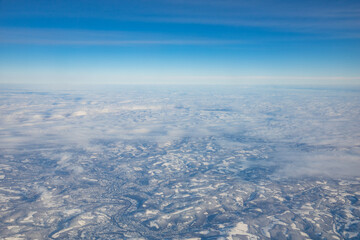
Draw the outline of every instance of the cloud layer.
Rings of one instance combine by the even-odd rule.
[[[110,94],[99,91],[87,93],[83,92],[76,93],[56,92],[49,93],[33,92],[10,92],[2,94],[1,137],[0,141],[4,151],[17,151],[18,147],[35,143],[65,146],[74,144],[91,149],[96,141],[151,141],[161,145],[187,138],[206,138],[211,137],[225,148],[238,144],[244,144],[254,149],[260,148],[263,155],[270,159],[266,164],[279,165],[281,170],[290,175],[294,173],[301,175],[306,174],[314,175],[321,174],[357,175],[359,160],[360,134],[357,121],[360,117],[358,91],[327,89],[266,89],[259,87],[230,89],[232,87],[225,87],[221,90],[210,88],[204,92],[197,88],[189,89],[174,86],[167,90],[158,89],[154,86],[147,89],[140,87],[117,87],[118,92],[114,91]]]

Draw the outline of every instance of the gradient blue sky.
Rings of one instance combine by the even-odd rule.
[[[212,0],[160,0],[84,1],[56,0],[50,1],[0,0],[0,83],[150,83],[207,83],[284,84],[360,84],[360,1],[330,0],[277,1],[271,0],[256,1]]]

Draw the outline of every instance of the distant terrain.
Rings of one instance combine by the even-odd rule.
[[[360,89],[283,87],[179,86],[123,86],[65,90],[33,89],[0,87],[0,239],[257,239],[360,239]]]

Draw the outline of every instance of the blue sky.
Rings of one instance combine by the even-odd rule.
[[[273,1],[196,0],[188,1],[177,0],[85,1],[45,1],[1,0],[0,5],[0,83],[55,83],[59,84],[78,83],[151,83],[186,84],[190,83],[261,84],[360,84],[360,1]]]

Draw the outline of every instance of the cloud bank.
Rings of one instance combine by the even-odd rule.
[[[59,91],[51,92],[24,92],[15,91],[2,94],[1,123],[1,139],[2,151],[16,152],[19,147],[34,144],[51,144],[65,147],[75,145],[84,148],[97,148],[96,143],[103,142],[149,141],[162,146],[186,139],[204,139],[211,138],[224,149],[231,148],[235,145],[258,152],[264,158],[257,163],[249,161],[248,164],[278,165],[281,173],[287,175],[358,175],[357,170],[360,166],[359,156],[360,134],[357,121],[360,117],[358,105],[360,101],[356,91],[328,89],[267,89],[259,87],[239,88],[224,87],[220,90],[210,87],[207,92],[197,88],[191,89],[173,86],[169,90],[153,87],[146,88],[138,87],[118,87],[111,94],[99,91],[68,93]]]

